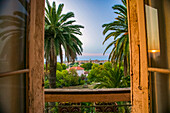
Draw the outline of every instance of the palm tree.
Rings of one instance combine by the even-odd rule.
[[[74,35],[82,35],[81,31],[80,33],[80,28],[84,28],[83,26],[79,25],[74,25],[72,24],[76,21],[74,20],[67,20],[75,16],[73,12],[69,12],[66,14],[62,14],[62,10],[64,6],[64,4],[59,4],[58,8],[56,11],[56,6],[54,1],[51,7],[48,1],[49,0],[46,0],[47,6],[47,8],[45,8],[46,13],[45,18],[45,40],[44,45],[45,55],[46,61],[50,61],[50,75],[49,80],[50,84],[50,88],[56,88],[56,70],[57,56],[60,55],[61,64],[63,61],[63,51],[65,51],[65,55],[69,58],[69,56],[73,56],[74,53],[75,57],[77,54],[81,54],[82,50],[82,45],[81,41]],[[74,56],[73,58],[75,58]]]
[[[123,84],[125,84],[123,80],[124,79],[123,70],[122,68],[118,69],[119,68],[108,68],[110,69],[104,68],[100,73],[96,79],[95,82],[99,82],[101,84],[96,84],[94,88],[117,88],[128,87]]]
[[[67,56],[68,63],[70,61],[71,59],[73,63],[77,57],[77,55],[82,55],[83,48],[82,47],[82,43],[75,35],[71,34],[72,42],[70,41],[69,45],[67,45],[67,53],[64,55]]]
[[[123,5],[115,5],[112,7],[114,11],[115,9],[116,11],[114,13],[118,14],[118,17],[114,19],[116,19],[116,21],[106,24],[103,24],[104,29],[103,32],[104,36],[107,32],[108,33],[103,42],[103,45],[110,37],[114,37],[114,41],[111,42],[106,48],[104,52],[104,55],[106,51],[113,46],[114,46],[110,53],[109,57],[109,61],[110,59],[113,63],[115,61],[116,66],[118,63],[120,67],[123,64],[124,66],[124,75],[126,76],[129,69],[129,43],[128,32],[128,28],[127,13],[126,0],[122,0]],[[122,62],[123,60],[123,63]]]

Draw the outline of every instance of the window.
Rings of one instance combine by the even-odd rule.
[[[170,86],[170,37],[170,19],[170,15],[169,11],[170,1],[166,0],[159,1],[153,0],[145,0],[145,9],[146,21],[147,39],[148,61],[149,79],[150,87],[149,85],[150,91],[149,95],[151,99],[150,106],[150,108],[151,112],[155,113],[156,112],[170,112],[170,107],[169,109],[170,103],[170,90],[169,92]]]
[[[97,102],[104,102],[127,101],[125,100],[120,100],[125,97],[129,102],[130,98],[130,87],[130,81],[129,70],[129,47],[127,13],[126,4],[126,0],[119,1],[103,1],[93,0],[95,1],[87,0],[81,1],[77,0],[73,1],[69,0],[56,0],[58,1],[49,0],[49,2],[46,2],[46,6],[45,31],[45,49],[44,53],[45,59],[45,90],[45,96],[46,102],[58,102],[57,104],[53,103],[49,103],[49,105],[58,108],[54,105],[59,105],[63,102]],[[103,56],[102,56],[105,49],[111,43],[111,47],[109,52],[111,52],[116,44],[113,37],[116,37],[119,44],[120,51],[116,56],[111,58],[113,62],[107,61],[109,56],[105,56],[104,60],[102,60]],[[114,59],[118,59],[121,64],[127,64],[125,67],[128,71],[125,75],[122,66],[119,65],[113,66]],[[102,42],[108,38],[112,36],[109,43],[106,47],[102,46]],[[114,93],[114,89],[104,89],[105,88],[124,88],[125,86],[127,91],[124,95],[121,91],[125,89],[117,89]],[[117,4],[121,4],[123,11],[116,9],[116,3]],[[85,52],[77,49],[81,48],[80,45],[82,45],[78,38],[82,41]],[[78,30],[81,28],[85,28],[82,36],[76,35],[82,33]],[[111,28],[108,22],[116,21]],[[63,63],[67,64],[67,66],[62,67],[59,60]],[[114,100],[116,95],[120,96],[119,100]],[[73,25],[77,24],[78,22],[78,26],[82,25],[85,27],[77,27]],[[114,13],[112,7],[115,6],[115,11],[119,11],[116,13]],[[69,19],[65,20],[67,14],[70,14]],[[102,24],[104,24],[107,23],[108,25],[102,28]],[[65,55],[67,60],[68,61],[63,62]],[[79,60],[74,61],[77,55]],[[117,31],[117,36],[112,35]],[[106,33],[101,33],[108,30],[109,27],[109,31]],[[78,56],[82,51],[82,57]],[[74,21],[69,20],[76,20],[77,23],[73,23]],[[75,14],[75,18],[70,18],[73,17],[74,12]],[[73,11],[73,14],[67,12]],[[119,18],[117,22],[115,17]],[[62,14],[57,13],[62,11]],[[119,90],[122,93],[119,95]],[[92,90],[92,89],[97,88],[99,89]],[[102,88],[104,90],[97,90]],[[66,8],[69,8],[66,12]],[[71,30],[76,32],[70,32]],[[108,93],[108,90],[112,91]],[[103,99],[106,97],[108,99]],[[47,107],[47,112],[49,110]],[[48,103],[45,104],[48,106]],[[105,36],[102,34],[106,34]],[[86,94],[88,91],[88,95]]]
[[[28,65],[27,56],[28,52],[27,47],[28,38],[27,21],[29,16],[27,10],[27,6],[28,0],[18,1],[20,0],[1,0],[0,3],[1,4],[0,11],[0,112],[3,113],[25,113],[26,111],[26,85],[27,83],[26,76],[28,76]]]

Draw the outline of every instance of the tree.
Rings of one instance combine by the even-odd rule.
[[[104,55],[106,51],[113,46],[114,46],[110,53],[109,58],[112,62],[116,61],[115,63],[116,67],[118,63],[121,67],[121,65],[124,65],[124,75],[126,76],[129,69],[129,58],[130,60],[129,51],[129,43],[128,32],[128,28],[127,13],[126,0],[122,0],[123,5],[115,5],[111,8],[113,8],[113,10],[117,10],[113,13],[118,14],[117,18],[116,19],[115,17],[116,21],[106,24],[103,24],[102,28],[103,26],[104,28],[103,33],[105,36],[107,32],[108,33],[103,42],[103,45],[110,37],[114,37],[114,41],[111,42],[106,48],[104,52]],[[123,60],[123,64],[122,62]]]
[[[94,82],[99,83],[93,88],[117,88],[126,87],[130,87],[130,77],[128,76],[124,76],[123,71],[123,67],[117,68],[112,68],[112,66],[111,62],[108,62],[104,63],[104,65],[93,64],[92,69],[89,74],[88,77],[88,79],[92,82]]]
[[[99,73],[97,80],[96,78],[96,82],[99,82],[99,84],[95,85],[94,89],[95,88],[118,88],[127,87],[129,86],[125,86],[124,81],[125,83],[124,78],[125,77],[123,72],[123,68],[117,69],[119,68],[112,68],[108,69],[104,67],[104,70],[100,72],[100,75]]]
[[[67,68],[66,64],[62,64],[62,69],[64,70],[68,69]]]
[[[64,87],[75,86],[80,84],[79,79],[81,79],[78,75],[76,71],[77,70],[72,69],[68,72],[67,70],[63,70],[61,71],[57,70],[57,79],[56,86],[59,87]]]
[[[101,70],[103,70],[104,67],[102,66],[104,65],[94,64],[92,66],[92,70],[91,68],[90,72],[87,77],[90,82],[96,82],[96,80]]]
[[[50,64],[50,77],[49,75],[50,88],[56,88],[56,83],[55,85],[56,79],[56,75],[57,57],[59,54],[61,62],[62,65],[63,59],[63,50],[64,50],[67,57],[68,58],[74,55],[74,59],[77,54],[81,54],[82,50],[82,44],[80,40],[74,34],[81,35],[83,34],[80,32],[80,28],[84,28],[83,26],[79,25],[74,25],[72,24],[76,21],[74,20],[67,20],[75,16],[73,12],[69,12],[65,14],[62,14],[62,10],[64,6],[64,4],[59,4],[57,11],[56,8],[55,2],[53,2],[52,6],[50,5],[48,0],[46,0],[47,6],[45,9],[46,14],[45,15],[45,35],[44,44],[45,56],[47,63],[49,60]]]
[[[57,69],[56,70],[62,71],[63,69],[62,65],[60,64],[62,63],[57,62]]]
[[[84,63],[86,64],[81,64],[80,68],[81,67],[84,68],[86,70],[91,70],[93,63]]]

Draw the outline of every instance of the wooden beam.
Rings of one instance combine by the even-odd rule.
[[[130,101],[130,88],[112,88],[110,89],[45,89],[45,102],[108,102],[125,101]]]
[[[23,73],[28,73],[29,71],[29,69],[22,69],[24,70],[19,70],[10,72],[0,73],[0,77],[9,76]]]
[[[29,39],[29,69],[30,71],[28,77],[28,85],[27,98],[28,96],[27,103],[28,109],[27,113],[43,113],[44,111],[44,85],[43,87],[44,81],[44,41],[44,25],[45,19],[44,15],[45,11],[45,0],[31,0],[30,13]]]
[[[166,69],[158,68],[153,68],[149,67],[148,70],[148,71],[152,72],[156,72],[168,74],[170,73],[170,69]]]
[[[127,0],[128,18],[128,28],[129,32],[130,54],[130,67],[131,83],[132,91],[131,91],[132,113],[148,113],[149,111],[148,107],[149,109],[148,86],[148,78],[147,59],[146,38],[145,20],[144,9],[144,0]]]
[[[55,89],[47,89],[43,90],[45,91],[45,94],[68,94],[72,93],[77,94],[75,93],[80,94],[78,93],[84,94],[88,94],[86,93],[91,94],[102,94],[117,93],[130,93],[130,88],[112,88],[98,89],[68,89],[59,88]]]

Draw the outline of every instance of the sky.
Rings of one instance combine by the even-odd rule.
[[[71,19],[76,20],[76,24],[83,25],[85,28],[80,31],[84,34],[82,36],[78,36],[78,38],[82,41],[83,45],[83,54],[82,56],[78,56],[78,59],[76,60],[90,60],[88,59],[95,60],[95,59],[102,60],[107,60],[108,58],[109,53],[111,49],[108,50],[104,56],[103,57],[103,53],[108,44],[112,41],[113,41],[113,37],[108,40],[103,46],[102,42],[104,41],[105,37],[102,33],[103,31],[102,25],[106,23],[109,23],[114,21],[116,19],[113,19],[117,16],[114,12],[112,8],[115,4],[121,4],[121,0],[50,0],[51,5],[53,1],[55,1],[57,6],[62,3],[64,4],[64,8],[62,13],[73,12],[74,12],[75,16],[75,17]]]

